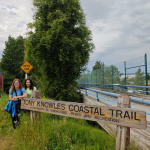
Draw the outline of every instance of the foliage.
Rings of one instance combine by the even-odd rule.
[[[94,68],[91,70],[95,70],[100,69],[104,67],[104,63],[103,63],[100,61],[96,61],[95,65],[91,68]]]
[[[141,71],[141,68],[139,68],[136,73],[135,76],[134,81],[134,85],[144,85],[145,83],[145,77],[144,72]]]
[[[92,81],[90,82],[94,81],[92,82],[97,83],[103,84],[103,70],[105,66],[103,65],[105,64],[100,61],[96,61],[95,65],[92,67],[91,77]]]
[[[65,117],[42,113],[41,116],[41,120],[34,123],[30,123],[29,118],[29,116],[27,120],[27,116],[24,115],[22,119],[22,123],[16,134],[14,138],[18,141],[15,146],[16,149],[20,148],[21,149],[34,149],[36,146],[36,149],[54,149],[61,150],[68,149],[81,150],[88,149],[86,150],[95,149],[111,149],[111,148],[115,149],[115,138],[110,136],[104,131],[97,128],[94,128],[87,123],[86,121],[82,120]]]
[[[10,115],[4,111],[4,109],[9,99],[8,94],[7,96],[4,92],[1,96],[0,105],[0,117],[1,115],[0,120],[0,135],[4,134],[7,132],[8,126],[9,128],[11,124],[12,126]]]
[[[18,78],[21,80],[23,80],[24,76],[24,74],[22,70],[20,68],[24,61],[24,40],[22,36],[17,37],[16,39],[10,36],[8,37],[8,41],[5,42],[5,48],[3,52],[1,62],[0,64],[1,72],[3,72],[4,76],[4,87],[6,92],[8,92],[8,91],[13,80],[13,79]]]
[[[116,83],[114,84],[118,83],[116,84],[120,83],[120,78],[122,74],[121,74],[116,66],[110,65],[112,66],[105,67],[104,77],[105,79],[105,84],[113,84]]]
[[[100,68],[102,69],[93,70],[91,73],[91,76],[92,82],[99,84],[103,84],[104,80],[103,72],[104,74],[104,68]]]
[[[0,98],[3,93],[3,89],[0,89]]]
[[[35,76],[38,86],[42,91],[45,95],[59,100],[65,100],[69,101],[78,98],[76,94],[76,81],[85,65],[88,61],[90,52],[92,52],[94,46],[93,45],[91,37],[91,33],[86,26],[85,22],[85,18],[82,9],[78,0],[34,0],[33,4],[35,8],[34,22],[29,24],[29,28],[34,29],[34,33],[33,31],[28,32],[28,37],[25,42],[26,51],[25,52],[25,59],[29,61],[33,65],[34,69],[32,75]]]
[[[121,73],[119,72],[117,67],[112,65],[110,66],[104,66],[104,68],[99,69],[92,71],[92,72],[91,74],[93,79],[91,80],[93,81],[97,81],[94,83],[105,84],[113,84],[120,83],[120,81]]]
[[[110,66],[104,66],[104,63],[103,66],[101,69],[92,70],[91,72],[85,72],[82,74],[81,75],[80,79],[78,81],[79,85],[81,83],[89,83],[89,84],[93,83],[96,84],[94,83],[99,84],[120,84],[120,83],[125,81],[121,80],[121,78],[122,72],[121,74],[117,67],[112,65]],[[94,67],[93,65],[93,69],[95,67],[96,65]],[[98,64],[100,63],[96,63]],[[100,65],[97,65],[98,66]]]

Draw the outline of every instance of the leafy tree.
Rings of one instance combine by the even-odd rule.
[[[1,70],[4,74],[4,87],[6,92],[8,92],[8,91],[13,80],[13,79],[18,78],[21,80],[23,80],[24,76],[24,74],[22,70],[20,68],[24,61],[24,40],[22,36],[17,37],[16,39],[10,36],[8,37],[8,41],[5,42],[5,48],[3,52],[1,61],[0,66]]]
[[[28,32],[28,37],[25,42],[26,51],[25,52],[25,59],[29,61],[34,67],[32,75],[36,78],[37,83],[41,90],[44,95],[54,98],[58,100],[65,100],[70,101],[76,98],[76,81],[79,77],[81,72],[88,61],[90,52],[92,52],[93,48],[94,48],[91,37],[91,33],[88,29],[85,23],[85,17],[79,2],[79,0],[34,0],[33,2],[35,9],[34,22],[29,24],[29,28],[34,29],[34,33],[33,31]]]
[[[105,66],[103,65],[105,64],[100,61],[96,61],[95,65],[92,67],[92,71],[91,74],[92,78],[91,76],[93,83],[102,84],[103,84],[103,70]]]
[[[145,80],[145,77],[144,72],[141,71],[141,68],[139,68],[136,73],[135,76],[134,81],[134,85],[144,85],[145,83],[144,84]]]
[[[96,61],[95,65],[93,66],[93,70],[95,70],[100,69],[104,67],[104,63],[103,63],[100,61]]]
[[[120,78],[122,74],[121,74],[116,66],[110,65],[112,66],[105,67],[104,77],[105,79],[105,84],[112,84],[112,80],[113,81],[113,85],[114,84],[118,83],[116,84],[120,83]]]
[[[92,76],[92,81],[94,81],[94,83],[103,84],[103,83],[106,84],[112,84],[112,82],[115,83],[120,83],[120,78],[122,74],[119,71],[117,67],[112,65],[110,66],[105,66],[103,62],[102,64],[100,61],[97,61],[93,67],[93,70],[91,74]]]

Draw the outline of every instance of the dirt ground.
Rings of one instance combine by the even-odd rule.
[[[8,135],[4,135],[0,137],[0,150],[13,150],[14,141],[13,140],[13,136],[11,135],[12,136]]]

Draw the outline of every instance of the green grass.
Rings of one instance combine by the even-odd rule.
[[[8,101],[8,96],[4,94],[1,99],[0,102],[0,144],[1,142],[5,143],[2,150],[5,149],[14,150],[18,149],[19,150],[115,150],[116,139],[108,134],[103,130],[99,128],[99,126],[94,127],[90,125],[87,121],[79,119],[72,118],[54,115],[51,114],[41,113],[41,117],[40,120],[36,120],[34,123],[30,122],[29,114],[27,113],[23,114],[21,117],[21,123],[19,127],[15,130],[13,129],[10,115],[5,112],[4,109]]]
[[[9,99],[8,95],[5,94],[1,95],[0,104],[0,135],[4,134],[9,131],[6,130],[8,130],[11,124],[11,120],[10,116],[6,111],[5,113],[4,109]]]
[[[115,149],[115,138],[110,136],[104,131],[99,129],[100,128],[95,128],[89,125],[86,121],[82,120],[65,117],[53,115],[49,114],[41,113],[41,119],[33,123],[30,122],[28,114],[23,115],[22,118],[21,126],[18,128],[16,133],[14,137],[17,141],[20,141],[15,145],[15,149],[21,148],[19,149],[26,149],[30,150],[34,149],[39,150],[43,149],[54,150],[64,150],[68,149],[83,150],[96,150]]]

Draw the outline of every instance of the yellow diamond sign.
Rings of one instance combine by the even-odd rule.
[[[21,67],[21,68],[26,74],[30,72],[30,70],[34,67],[31,65],[30,64],[27,60]]]

